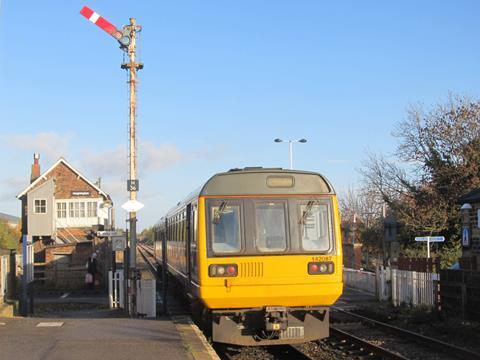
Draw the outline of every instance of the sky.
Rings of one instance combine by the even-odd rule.
[[[480,54],[478,16],[480,5],[479,1],[317,1],[253,0],[231,1],[210,0],[156,1],[52,1],[0,0],[0,175],[0,212],[20,216],[20,202],[14,197],[28,185],[33,153],[41,153],[41,166],[44,171],[61,156],[92,180],[102,177],[102,188],[112,196],[117,210],[117,226],[123,227],[127,215],[120,207],[127,199],[128,92],[126,72],[120,68],[123,56],[117,42],[78,13],[86,4],[120,28],[133,16],[142,27],[139,42],[139,57],[145,68],[139,72],[138,112],[138,152],[140,191],[137,198],[146,206],[138,214],[140,230],[153,224],[170,208],[216,173],[244,166],[289,167],[288,144],[272,142],[276,138],[287,140],[308,139],[307,143],[293,145],[294,168],[319,172],[326,176],[340,194],[362,181],[359,172],[367,152],[392,156],[399,140],[391,135],[395,125],[406,117],[406,110],[413,105],[422,104],[427,110],[445,101],[451,93],[479,98],[480,92]]]

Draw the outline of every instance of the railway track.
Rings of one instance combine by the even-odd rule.
[[[270,347],[263,346],[255,347],[247,347],[233,346],[215,343],[214,342],[213,346],[218,356],[222,359],[226,359],[230,360],[237,359],[255,359],[288,360],[292,359],[305,360],[311,360],[314,359],[295,347],[289,345],[285,345]],[[150,271],[154,273],[157,277],[157,264],[154,255],[154,251],[152,247],[144,244],[139,244],[138,247],[139,252],[148,265]]]
[[[156,262],[154,256],[154,250],[150,246],[142,244],[139,244],[137,247],[140,253],[148,265],[153,274],[156,276],[157,272],[157,267]]]
[[[380,359],[403,360],[408,360],[408,358],[397,353],[371,343],[347,332],[339,329],[333,326],[330,326],[330,337],[324,341],[334,348],[340,351],[345,355],[350,357],[353,359]]]
[[[340,324],[330,326],[330,332],[331,336],[327,339],[305,344],[293,346],[288,345],[268,347],[263,346],[255,347],[246,347],[228,346],[221,344],[214,344],[215,349],[221,359],[270,359],[274,360],[285,359],[389,359],[399,360],[414,359],[443,359],[457,358],[462,359],[480,359],[480,354],[442,341],[353,313],[336,307],[332,307],[332,318],[339,315],[346,316],[358,323],[367,325],[369,329],[373,328],[394,337],[387,340],[383,339],[381,334],[370,336],[370,340],[354,334],[358,331],[352,331],[347,326]],[[157,264],[154,257],[154,250],[149,246],[140,243],[138,249],[151,271],[157,275]],[[428,352],[428,358],[421,355],[411,355],[416,353],[420,354],[421,350],[411,350],[412,343]],[[332,357],[325,357],[324,351],[316,352],[320,348],[332,348]],[[394,349],[387,343],[398,343]]]
[[[420,334],[385,323],[335,307],[332,307],[332,316],[334,319],[336,313],[355,319],[356,321],[367,325],[372,328],[391,334],[403,342],[407,341],[412,342],[421,347],[428,349],[428,356],[432,356],[432,358],[440,358],[443,354],[443,358],[472,359],[480,359],[480,354],[464,348],[448,343]],[[344,336],[352,336],[359,338],[353,335],[347,330],[342,330],[337,326],[331,326],[332,333],[342,332],[349,335],[341,335]],[[413,358],[406,355],[408,357],[396,357],[399,359]],[[358,339],[360,344],[361,341],[366,342],[362,339]],[[368,346],[368,341],[364,346]],[[387,356],[394,356],[392,355],[384,354]],[[389,358],[396,358],[394,357],[386,357]],[[386,350],[383,346],[382,348]]]
[[[314,358],[293,346],[288,345],[266,346],[253,346],[246,347],[215,343],[213,346],[221,360],[261,360],[313,360]]]

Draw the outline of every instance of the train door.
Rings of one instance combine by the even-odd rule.
[[[186,254],[186,267],[188,279],[188,283],[192,282],[191,281],[191,263],[190,259],[191,255],[192,231],[191,220],[192,204],[188,204],[186,210],[186,215],[187,235]]]
[[[187,206],[187,213],[188,235],[187,254],[187,258],[188,264],[187,264],[189,280],[190,282],[193,281],[198,283],[197,257],[197,212],[198,206],[195,202]]]

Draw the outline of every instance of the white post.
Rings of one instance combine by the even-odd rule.
[[[396,304],[397,298],[397,287],[396,289],[397,284],[396,273],[396,269],[391,269],[391,292],[392,304],[397,307],[397,302]]]
[[[430,236],[428,236],[427,239],[427,258],[430,258]]]

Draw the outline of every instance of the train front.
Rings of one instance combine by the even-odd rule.
[[[342,262],[340,221],[336,196],[330,184],[320,174],[304,172],[279,170],[243,170],[217,175],[210,180],[200,194],[199,209],[199,253],[206,256],[199,256],[200,282],[199,294],[211,316],[213,341],[243,345],[259,345],[297,343],[328,337],[329,308],[342,293]]]

